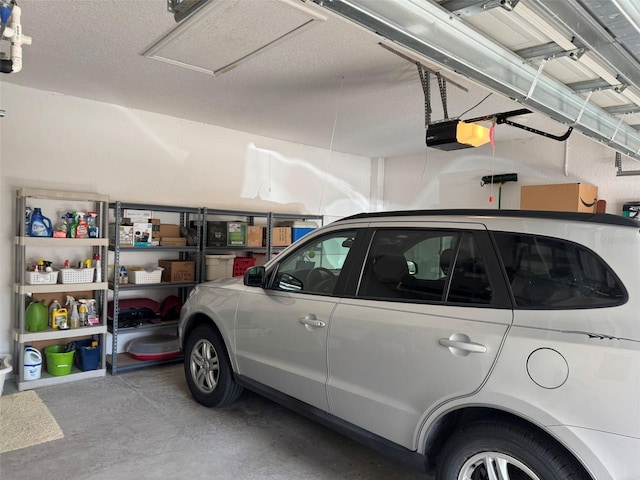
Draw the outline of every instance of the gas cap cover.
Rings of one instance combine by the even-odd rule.
[[[560,387],[566,382],[569,374],[569,369],[567,361],[558,351],[548,348],[541,348],[532,352],[528,358],[527,363],[527,371],[532,381],[542,388],[553,389]]]

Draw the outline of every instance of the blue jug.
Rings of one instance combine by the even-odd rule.
[[[40,208],[34,208],[31,217],[29,225],[29,230],[28,235],[34,237],[51,237],[53,234],[53,229],[52,224],[49,218],[43,216]]]

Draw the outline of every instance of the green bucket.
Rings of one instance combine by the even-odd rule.
[[[44,349],[47,367],[47,371],[50,375],[57,376],[69,375],[71,372],[75,350],[66,353],[66,345],[51,345]]]

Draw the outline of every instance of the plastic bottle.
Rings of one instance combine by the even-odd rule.
[[[30,219],[29,228],[28,232],[29,236],[38,237],[51,237],[53,233],[52,223],[49,218],[45,217],[42,213],[40,208],[34,208]]]
[[[67,295],[66,300],[65,306],[67,307],[67,312],[71,312],[67,315],[69,316],[68,326],[71,328],[79,328],[79,321],[78,304],[73,296]]]
[[[54,325],[58,326],[53,328],[58,328],[64,330],[69,328],[68,317],[68,313],[66,308],[62,307],[54,311]]]
[[[119,278],[119,283],[122,284],[127,284],[128,282],[128,276],[124,265],[120,267]]]
[[[53,237],[58,238],[66,238],[68,235],[68,228],[67,219],[66,215],[62,215],[60,220],[58,224],[56,225],[53,233]]]
[[[98,318],[96,300],[94,299],[87,299],[87,322],[88,326],[98,324],[99,322]]]
[[[80,299],[79,302],[78,310],[79,318],[79,322],[81,327],[87,326],[88,313],[87,302],[85,299]]]
[[[99,230],[97,216],[98,218],[98,212],[88,212],[87,220],[89,237],[92,238],[99,238]]]
[[[72,304],[71,310],[70,321],[70,328],[74,329],[76,328],[80,328],[81,324],[80,323],[80,317],[78,309],[78,303],[74,301]]]
[[[75,212],[71,214],[70,213],[71,220],[72,219],[69,223],[69,237],[71,238],[75,238],[76,232],[76,228],[78,224],[78,217]]]
[[[89,228],[83,212],[77,212],[76,215],[77,222],[75,226],[75,233],[74,238],[89,238]]]
[[[93,256],[95,271],[95,282],[102,282],[101,258],[99,254],[95,253]]]
[[[30,236],[30,226],[32,211],[31,207],[26,207],[25,212],[25,228],[24,235],[26,236]]]
[[[54,299],[50,304],[49,307],[49,319],[48,323],[50,328],[57,329],[58,327],[55,322],[54,319],[55,312],[61,308],[61,306],[58,301]]]

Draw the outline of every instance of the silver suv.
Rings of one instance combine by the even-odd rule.
[[[366,443],[378,450],[436,474],[438,480],[520,479],[553,480],[638,480],[640,476],[640,293],[640,222],[615,215],[511,211],[450,210],[361,214],[332,223],[305,236],[263,267],[253,267],[241,278],[198,284],[183,308],[179,329],[184,352],[186,378],[193,397],[205,406],[220,406],[234,401],[247,387]]]

